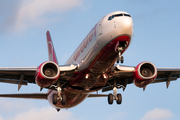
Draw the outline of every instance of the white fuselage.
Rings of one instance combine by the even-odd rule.
[[[108,20],[109,17],[114,14],[126,13],[127,14],[126,12],[117,11],[109,14],[102,18],[92,29],[81,43],[76,50],[69,59],[66,63],[67,64],[77,64],[79,65],[79,69],[80,71],[88,67],[88,66],[102,49],[112,40],[117,37],[125,34],[130,36],[131,37],[132,37],[133,31],[133,21],[131,17],[123,16],[118,17],[114,17],[112,20]]]
[[[108,15],[105,16],[96,24],[95,25],[85,38],[72,55],[66,63],[66,65],[77,64],[78,64],[79,67],[77,75],[69,81],[69,87],[66,88],[64,92],[66,94],[67,100],[67,104],[62,106],[60,102],[55,106],[52,104],[54,107],[59,108],[68,108],[73,107],[77,105],[83,101],[88,95],[89,93],[94,91],[95,90],[100,90],[102,86],[106,85],[107,79],[102,78],[103,75],[106,74],[109,69],[115,64],[118,54],[116,50],[116,46],[121,42],[125,41],[127,45],[123,51],[121,51],[121,55],[126,50],[129,45],[130,44],[133,32],[133,21],[129,14],[125,12],[119,11],[108,14]],[[51,104],[52,102],[52,96],[56,91],[50,91],[49,94],[48,99]],[[87,75],[91,76],[87,78],[86,79]]]

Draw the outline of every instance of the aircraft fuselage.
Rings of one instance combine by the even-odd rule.
[[[97,91],[101,89],[106,83],[108,79],[108,74],[111,73],[112,66],[116,63],[119,53],[117,50],[118,46],[119,46],[123,47],[120,53],[123,54],[128,47],[131,41],[133,32],[133,21],[129,14],[125,12],[118,11],[109,14],[102,18],[91,30],[82,42],[69,59],[66,63],[66,65],[75,64],[79,66],[78,70],[69,81],[69,85],[66,89],[65,88],[63,93],[65,93],[67,98],[66,103],[67,104],[63,105],[59,101],[56,105],[52,104],[52,95],[58,92],[53,90],[49,90],[48,100],[54,107],[59,108],[68,108],[73,107],[77,105],[83,101],[88,95],[91,92]]]

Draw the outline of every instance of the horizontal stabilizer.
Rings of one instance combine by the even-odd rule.
[[[0,94],[0,97],[4,97],[15,98],[21,98],[34,99],[45,99],[46,101],[47,97],[47,93],[28,93],[26,94]]]

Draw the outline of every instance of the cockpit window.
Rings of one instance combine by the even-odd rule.
[[[124,15],[123,14],[116,14],[115,17],[119,17]]]
[[[123,16],[132,17],[128,14],[116,14],[111,16],[107,19],[110,20],[111,20],[115,17],[119,17]]]
[[[129,14],[124,14],[124,16],[132,17],[129,15]]]

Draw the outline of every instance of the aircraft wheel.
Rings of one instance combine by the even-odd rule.
[[[114,95],[110,94],[108,96],[108,102],[110,105],[113,104],[113,96]]]
[[[125,62],[124,61],[124,57],[122,55],[121,57],[121,63]]]
[[[122,102],[122,95],[121,94],[117,94],[117,101],[116,99],[117,104],[121,104]]]
[[[57,103],[57,98],[58,100],[57,95],[58,94],[53,94],[53,96],[52,101],[55,106]]]
[[[62,100],[61,99],[61,104],[64,105],[66,104],[66,94],[61,94]]]
[[[119,63],[119,57],[117,57],[116,60],[117,63]]]

